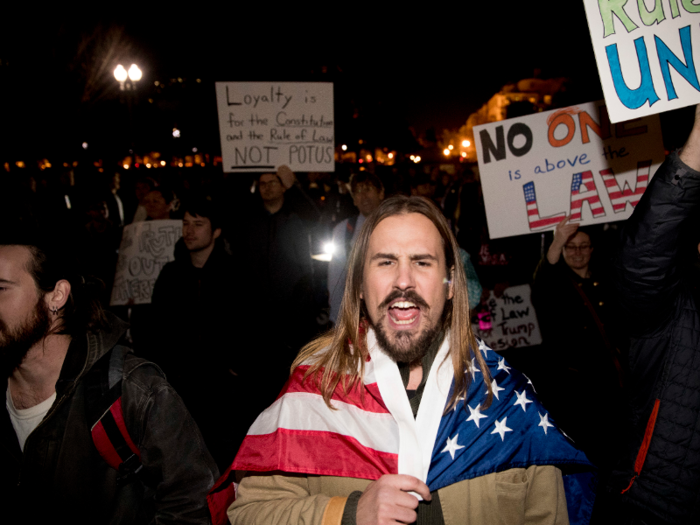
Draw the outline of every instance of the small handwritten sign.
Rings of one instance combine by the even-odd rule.
[[[216,91],[224,172],[260,172],[273,171],[281,165],[287,165],[294,171],[334,172],[334,145],[333,83],[249,82],[216,82]]]
[[[614,123],[700,103],[700,83],[698,78],[700,39],[700,5],[697,1],[685,0],[584,0],[585,8],[601,81],[611,120]]]
[[[614,125],[610,122],[605,103],[600,101],[473,127],[490,237],[494,239],[553,229],[566,216],[583,225],[623,220],[629,217],[654,173],[664,158],[664,154],[658,114]]]
[[[114,283],[111,296],[110,305],[150,304],[153,288],[163,266],[174,259],[174,248],[177,241],[182,235],[182,221],[176,220],[158,220],[133,223],[125,227],[122,236]]]
[[[500,298],[496,298],[492,290],[487,303],[490,314],[491,330],[481,330],[478,323],[473,326],[474,333],[495,351],[500,351],[537,345],[542,342],[539,326],[534,309],[531,302],[531,285],[526,284],[507,288]]]

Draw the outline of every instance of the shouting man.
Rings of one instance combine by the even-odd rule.
[[[0,239],[0,360],[5,398],[0,434],[0,475],[3,506],[10,522],[35,523],[61,522],[78,523],[209,523],[206,495],[218,472],[189,413],[156,366],[136,357],[120,343],[127,326],[103,310],[90,293],[92,285],[74,271],[63,250],[53,250],[27,239]]]
[[[476,339],[470,329],[466,280],[458,255],[458,246],[438,208],[424,198],[399,196],[386,200],[367,219],[352,251],[338,325],[303,349],[282,395],[253,424],[232,467],[249,473],[240,483],[238,498],[228,510],[232,524],[318,524],[431,523],[569,523],[562,468],[566,465],[588,465],[587,459],[558,432],[536,400],[530,382]]]

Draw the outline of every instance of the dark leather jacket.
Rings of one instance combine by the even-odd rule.
[[[144,469],[138,479],[124,486],[116,486],[117,472],[102,459],[92,441],[86,410],[84,376],[100,357],[116,345],[125,331],[127,325],[110,315],[110,330],[87,334],[85,338],[72,340],[56,386],[57,398],[44,419],[28,437],[22,454],[7,409],[0,416],[0,495],[4,516],[14,516],[7,522],[38,523],[176,523],[205,524],[210,522],[205,495],[218,476],[218,471],[205,446],[198,429],[179,398],[158,367],[129,353],[124,358],[122,400],[125,422],[130,435],[140,450]],[[8,379],[3,378],[0,392],[5,396]]]
[[[698,227],[697,219],[700,208],[700,174],[682,163],[676,154],[671,154],[658,170],[624,229],[621,252],[615,263],[622,312],[633,335],[630,349],[628,385],[631,399],[631,418],[635,429],[627,451],[613,475],[611,487],[617,495],[629,486],[621,499],[642,510],[644,516],[670,523],[700,523],[700,316],[697,293],[691,283],[692,262],[697,259]],[[643,457],[643,438],[657,399],[658,411],[643,466],[630,487],[630,482],[635,474],[635,464]]]

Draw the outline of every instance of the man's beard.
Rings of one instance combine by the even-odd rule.
[[[386,309],[394,300],[399,299],[410,301],[423,308],[429,307],[425,300],[412,290],[404,292],[396,290],[387,297],[379,306],[380,320],[377,324],[370,322],[375,331],[377,340],[381,349],[395,362],[406,363],[411,363],[423,357],[439,333],[439,326],[425,327],[422,332],[417,334],[407,331],[395,331],[393,343],[389,338],[382,321],[385,317]]]
[[[41,298],[37,303],[32,315],[18,327],[10,330],[0,318],[0,371],[3,377],[8,377],[20,366],[30,348],[43,339],[48,333],[51,325],[48,308]]]

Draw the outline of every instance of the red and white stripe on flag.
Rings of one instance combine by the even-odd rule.
[[[261,471],[279,471],[371,479],[378,479],[382,474],[398,473],[399,432],[397,423],[381,399],[370,362],[366,363],[365,380],[346,393],[338,386],[331,399],[335,411],[328,408],[311,378],[302,380],[309,367],[303,365],[296,368],[278,399],[258,417],[249,430],[232,466],[236,470]]]

